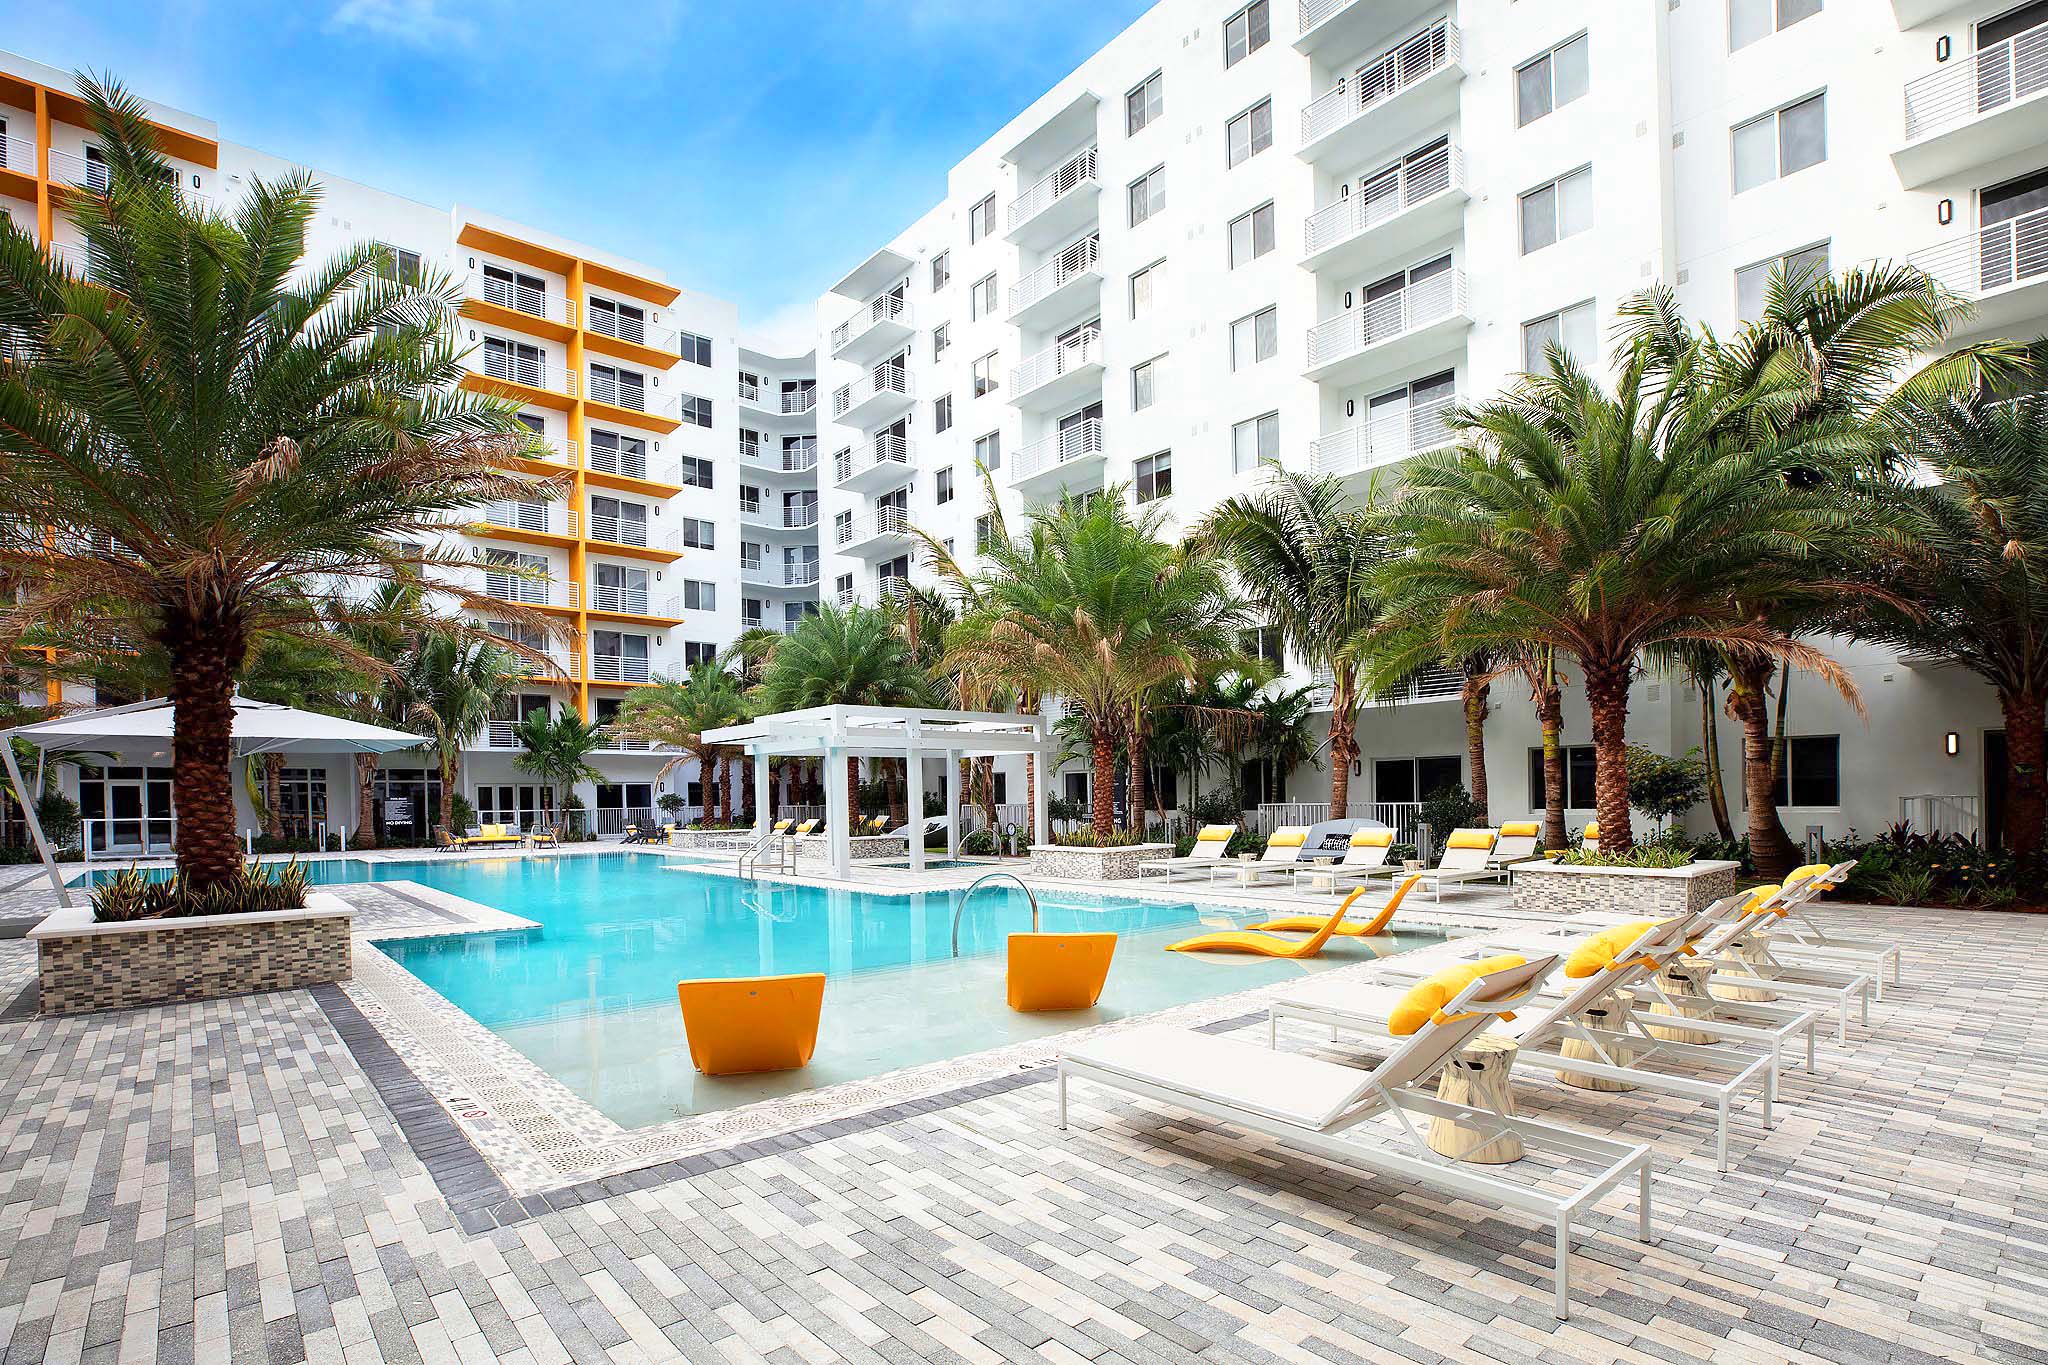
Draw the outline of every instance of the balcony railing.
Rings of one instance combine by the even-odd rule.
[[[494,718],[487,722],[484,738],[486,748],[497,750],[514,750],[522,748],[518,735],[520,722],[513,719]]]
[[[2048,208],[1997,223],[1910,254],[1908,262],[1953,292],[1975,297],[2023,281],[2048,279]]]
[[[571,509],[560,503],[501,500],[486,504],[481,520],[491,525],[525,531],[567,536],[574,533]]]
[[[92,160],[82,155],[53,147],[49,153],[49,173],[52,180],[58,183],[99,193],[105,193],[111,185],[111,169],[105,162]]]
[[[1302,144],[1306,147],[1387,102],[1411,86],[1459,61],[1461,49],[1459,29],[1447,20],[1441,20],[1396,47],[1363,64],[1350,75],[1339,79],[1335,87],[1306,106],[1302,112]]]
[[[879,536],[909,534],[912,521],[906,508],[892,506],[878,507],[870,516],[850,520],[835,526],[835,546],[842,547]]]
[[[861,447],[840,450],[835,457],[835,481],[843,483],[858,474],[880,467],[909,466],[914,447],[906,438],[890,434],[884,434],[873,438]]]
[[[761,556],[741,556],[741,573],[744,581],[771,586],[800,587],[815,584],[819,577],[819,566],[814,562],[765,562]]]
[[[51,259],[69,270],[74,274],[92,283],[105,285],[107,281],[94,262],[86,243],[55,243],[48,248]]]
[[[497,600],[514,604],[576,608],[579,603],[579,586],[542,577],[530,577],[522,574],[485,570],[484,594]]]
[[[588,453],[588,468],[594,472],[621,477],[675,484],[680,476],[680,466],[673,460],[651,459],[644,448],[591,444]]]
[[[1008,206],[1007,227],[1013,231],[1041,213],[1059,199],[1079,188],[1095,184],[1097,180],[1096,148],[1091,147],[1078,154],[1034,184]]]
[[[832,414],[836,420],[855,407],[877,397],[889,395],[909,397],[914,391],[907,367],[889,364],[872,367],[861,379],[839,387],[833,394]]]
[[[588,538],[620,545],[677,549],[674,532],[663,538],[651,531],[646,521],[628,519],[614,514],[592,511],[588,518]]]
[[[910,325],[912,314],[910,304],[903,298],[893,293],[885,293],[875,297],[858,309],[845,321],[834,328],[831,339],[831,349],[835,353],[842,349],[855,337],[884,322],[896,322],[906,326]]]
[[[2048,23],[2040,24],[1907,83],[1904,92],[1906,141],[1922,139],[2048,89]]]
[[[1014,315],[1084,275],[1098,272],[1099,236],[1092,235],[1063,249],[1057,256],[1038,267],[1011,286],[1008,296],[1010,314]]]
[[[586,308],[585,315],[588,330],[608,337],[670,353],[676,353],[678,334],[675,330],[649,323],[643,318],[619,314],[605,309]]]
[[[858,588],[843,589],[836,594],[836,603],[843,607],[859,604],[874,606],[903,600],[908,594],[910,585],[907,579],[897,576],[890,576],[881,579],[864,592]]]
[[[797,415],[811,411],[816,406],[817,396],[815,388],[807,388],[794,391],[786,392],[779,395],[779,410],[786,415]]]
[[[645,738],[630,735],[616,725],[598,726],[598,732],[605,739],[604,750],[610,752],[670,752],[670,746],[656,743]]]
[[[578,393],[577,376],[562,367],[515,353],[486,350],[482,354],[481,373],[489,377],[572,397]]]
[[[1402,165],[1396,176],[1380,180],[1372,191],[1357,191],[1310,215],[1304,225],[1305,254],[1312,256],[1339,242],[1368,231],[1434,197],[1466,186],[1462,153],[1458,146],[1447,144],[1430,155]]]
[[[1055,434],[1021,448],[1013,460],[1012,482],[1020,482],[1077,460],[1102,454],[1104,449],[1102,422],[1100,418],[1088,418]]]
[[[816,467],[818,460],[816,437],[803,438],[797,445],[780,446],[773,442],[740,442],[740,457],[743,461],[783,472],[803,472]]]
[[[1313,440],[1308,450],[1312,473],[1342,475],[1382,466],[1445,445],[1456,439],[1444,420],[1458,401],[1455,394],[1411,404],[1398,412],[1374,417]]]
[[[549,294],[546,290],[492,277],[479,270],[468,276],[467,296],[485,303],[568,326],[572,321],[569,302],[565,297]]]
[[[1427,325],[1461,314],[1467,305],[1464,273],[1452,268],[1310,327],[1307,336],[1307,364],[1312,368],[1374,346]]]
[[[674,595],[654,599],[645,586],[622,586],[595,584],[588,588],[589,610],[680,619],[679,602]]]
[[[37,144],[31,139],[9,134],[0,134],[0,168],[31,176],[36,175],[38,170]]]
[[[740,502],[740,513],[758,524],[775,525],[787,529],[804,529],[815,526],[818,521],[818,510],[815,504],[783,504],[779,507],[762,499],[741,497]]]
[[[741,401],[758,405],[761,401],[762,389],[757,383],[751,383],[744,379],[738,381],[738,396]]]
[[[1101,334],[1098,329],[1090,328],[1069,339],[1058,343],[1026,359],[1011,371],[1009,378],[1013,400],[1063,375],[1090,365],[1102,364]]]
[[[662,397],[651,392],[642,385],[622,383],[615,378],[593,373],[589,380],[588,396],[592,401],[673,420],[678,412],[674,397]]]
[[[651,676],[649,661],[645,656],[605,654],[592,654],[592,680],[619,682],[648,682]]]

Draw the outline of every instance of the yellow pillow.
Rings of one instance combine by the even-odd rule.
[[[1452,832],[1447,841],[1447,848],[1456,849],[1492,849],[1496,835],[1490,830],[1462,830]]]
[[[1591,935],[1582,941],[1567,959],[1564,970],[1568,978],[1581,979],[1593,976],[1613,967],[1618,953],[1629,946],[1658,922],[1639,921],[1613,927]]]
[[[1582,838],[1586,840],[1597,840],[1599,836],[1599,826],[1597,820],[1588,822],[1583,831]]]
[[[1353,833],[1349,841],[1350,847],[1391,847],[1393,839],[1393,830],[1360,830]]]
[[[1499,832],[1502,837],[1536,837],[1540,831],[1540,826],[1538,822],[1509,822],[1502,825]]]
[[[1211,825],[1202,828],[1197,837],[1197,842],[1228,841],[1235,832],[1235,826]]]
[[[1302,827],[1288,827],[1276,831],[1268,840],[1269,847],[1298,847],[1304,845],[1307,837],[1307,830]]]
[[[1424,979],[1409,990],[1395,1006],[1389,1015],[1388,1030],[1390,1036],[1400,1037],[1412,1035],[1428,1022],[1446,1022],[1442,1009],[1475,979],[1488,974],[1526,965],[1526,959],[1521,955],[1507,954],[1444,969]]]

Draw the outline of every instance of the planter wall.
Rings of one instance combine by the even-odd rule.
[[[1173,857],[1173,845],[1160,843],[1104,848],[1034,844],[1030,846],[1030,875],[1079,880],[1133,880],[1138,879],[1140,863]]]
[[[698,831],[678,830],[671,833],[668,846],[697,852],[735,855],[753,846],[758,837],[750,829],[730,831]],[[908,851],[907,837],[900,834],[854,836],[849,841],[849,856],[854,861],[905,857]],[[829,844],[825,835],[810,835],[797,840],[800,857],[822,859],[829,858]]]
[[[1560,916],[1600,911],[1650,918],[1664,918],[1700,908],[1735,891],[1739,864],[1732,861],[1698,861],[1675,869],[1645,869],[1556,865],[1545,862],[1516,863],[1513,876],[1516,909]]]
[[[68,1014],[310,986],[347,979],[352,968],[351,911],[347,903],[328,893],[311,893],[306,909],[253,914],[100,924],[93,921],[89,904],[60,909],[47,917],[27,936],[37,944],[41,1011],[46,1014]]]

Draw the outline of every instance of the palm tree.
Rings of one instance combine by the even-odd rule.
[[[68,669],[147,642],[165,652],[175,715],[172,757],[180,874],[195,892],[242,876],[230,774],[234,682],[258,638],[292,634],[327,641],[322,609],[364,579],[382,580],[428,564],[470,565],[468,553],[421,550],[480,501],[550,495],[553,487],[503,471],[504,460],[532,446],[506,405],[457,390],[462,355],[451,323],[460,296],[446,280],[389,278],[389,250],[366,243],[301,268],[320,193],[303,173],[248,183],[231,214],[187,207],[140,103],[117,84],[77,78],[108,173],[106,188],[68,191],[66,209],[85,235],[90,280],[45,253],[23,223],[0,219],[0,461],[0,580],[22,585],[0,617],[0,651],[45,630],[74,643]],[[467,605],[476,595],[452,582],[436,589]]]
[[[513,760],[516,767],[534,773],[562,793],[561,809],[569,809],[576,785],[581,782],[602,783],[606,776],[589,761],[589,756],[607,747],[610,742],[603,728],[585,721],[575,710],[566,708],[552,718],[545,709],[536,709],[522,718],[513,733],[523,749]]]
[[[1255,702],[1257,747],[1266,761],[1268,790],[1259,794],[1262,800],[1281,800],[1280,783],[1286,775],[1303,766],[1319,766],[1318,746],[1310,723],[1315,706],[1313,687],[1301,687],[1267,692]]]
[[[1351,769],[1359,754],[1355,728],[1362,696],[1359,664],[1344,648],[1372,625],[1375,614],[1373,575],[1385,558],[1386,540],[1372,512],[1376,495],[1369,489],[1363,505],[1353,500],[1338,481],[1274,469],[1259,492],[1227,499],[1214,510],[1195,534],[1220,549],[1261,616],[1278,629],[1287,650],[1330,677],[1331,817],[1346,816]]]
[[[937,700],[932,679],[917,666],[889,611],[856,605],[842,609],[829,606],[801,621],[775,652],[749,699],[758,714],[832,705],[865,706],[927,705]],[[849,759],[847,778],[849,812],[858,812],[858,761]]]
[[[1560,849],[1569,846],[1564,816],[1566,777],[1562,740],[1563,722],[1563,676],[1559,668],[1557,650],[1552,645],[1524,644],[1512,650],[1513,666],[1527,682],[1539,723],[1544,794],[1543,848]]]
[[[397,686],[403,711],[412,724],[423,726],[439,768],[441,784],[439,823],[452,831],[454,800],[464,746],[492,719],[516,687],[519,675],[511,652],[491,642],[441,632],[425,638],[407,659]]]
[[[657,677],[649,687],[637,689],[621,706],[613,722],[620,733],[668,747],[678,753],[660,770],[663,780],[686,759],[695,761],[699,775],[703,819],[712,818],[715,767],[728,751],[704,738],[709,731],[743,722],[750,713],[749,701],[736,676],[716,661],[695,663],[683,678]],[[729,817],[731,803],[727,799],[725,814]]]
[[[253,700],[332,714],[345,714],[349,698],[366,686],[366,679],[347,654],[324,642],[317,642],[298,635],[265,636],[252,647],[238,684],[243,695]],[[281,779],[286,755],[272,750],[251,761],[259,775],[264,833],[275,840],[283,838]]]
[[[1487,824],[1490,799],[1485,743],[1485,722],[1490,713],[1491,685],[1498,671],[1496,651],[1481,649],[1467,652],[1455,662],[1460,676],[1460,701],[1467,747],[1467,765],[1470,776],[1469,796],[1477,809],[1476,819],[1481,824]]]

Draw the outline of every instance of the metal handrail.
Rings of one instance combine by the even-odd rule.
[[[952,956],[958,958],[958,929],[964,910],[975,892],[985,883],[996,880],[1009,879],[1025,892],[1032,908],[1032,933],[1040,932],[1040,911],[1035,892],[1016,874],[1006,871],[996,871],[984,874],[970,884],[957,906],[952,926]]]

